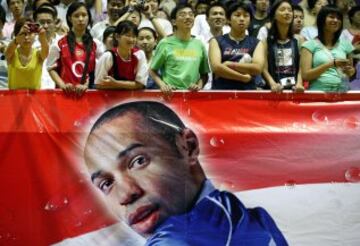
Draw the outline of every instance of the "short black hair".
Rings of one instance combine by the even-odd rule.
[[[226,14],[226,9],[225,5],[219,2],[214,2],[216,3],[213,3],[210,5],[208,7],[205,14],[206,14],[207,19],[208,18],[210,13],[210,10],[215,7],[220,7],[224,9]]]
[[[55,7],[51,4],[47,3],[45,3],[41,5],[33,12],[33,18],[36,22],[37,18],[37,15],[40,14],[44,13],[52,15],[53,19],[56,20],[57,18],[57,11]]]
[[[360,11],[360,5],[356,5],[354,6],[349,10],[348,15],[350,23],[352,24],[352,18],[355,14],[356,12]]]
[[[202,4],[209,5],[209,3],[205,0],[198,0],[195,6],[195,10],[198,6],[198,5]]]
[[[177,150],[176,143],[176,136],[186,127],[178,115],[171,109],[167,106],[159,102],[153,101],[135,101],[133,102],[123,103],[112,108],[103,113],[96,121],[92,127],[89,135],[104,124],[110,121],[119,117],[123,116],[128,113],[135,113],[140,115],[144,118],[144,123],[147,127],[145,131],[149,131],[160,136],[172,146]]]
[[[226,16],[228,20],[230,20],[233,13],[239,9],[242,9],[250,14],[250,21],[253,18],[252,13],[252,11],[249,5],[242,2],[236,2],[232,4],[231,4],[228,9],[226,13]]]
[[[175,20],[176,18],[177,13],[181,10],[185,8],[190,8],[194,13],[194,11],[191,5],[187,3],[183,3],[176,5],[176,6],[171,12],[170,16],[171,20]]]
[[[117,29],[113,26],[110,26],[106,27],[106,28],[103,33],[103,42],[104,44],[106,40],[108,36],[109,36],[114,33],[115,33],[115,29]]]
[[[3,25],[5,24],[6,20],[6,13],[3,7],[0,5],[0,20]]]
[[[316,2],[320,0],[307,0],[308,4],[308,9],[311,10],[315,7]],[[327,0],[328,4],[330,3],[329,0]]]
[[[293,7],[293,11],[296,11],[294,10],[302,12],[304,15],[304,10],[303,9],[300,5],[294,4],[291,6]]]
[[[32,22],[34,21],[30,18],[26,17],[22,17],[16,21],[14,26],[14,30],[13,32],[14,36],[17,36],[20,32],[21,28],[24,26],[26,22]]]
[[[157,33],[153,28],[145,26],[146,27],[143,27],[139,29],[138,30],[138,36],[139,34],[142,30],[146,30],[151,32],[153,35],[155,40],[159,39],[158,38],[158,34]]]
[[[338,16],[341,21],[341,25],[338,31],[334,34],[334,38],[332,41],[333,46],[337,41],[338,41],[342,31],[343,27],[343,15],[339,9],[335,6],[332,5],[332,6],[329,5],[327,6],[322,7],[318,14],[316,22],[317,23],[318,35],[319,40],[324,44],[325,40],[324,39],[324,29],[326,18],[329,14],[334,14]]]
[[[136,36],[138,35],[138,29],[136,25],[132,22],[128,20],[124,20],[124,21],[119,22],[115,29],[115,33],[121,35],[131,32]]]
[[[10,1],[12,0],[6,0],[7,4],[7,6],[10,6]],[[20,0],[23,2],[24,4],[24,0]],[[24,7],[25,7],[25,6],[24,5]]]
[[[120,1],[124,4],[122,5],[125,5],[125,0],[116,0],[116,1]],[[107,4],[108,4],[112,1],[113,1],[115,0],[107,0]]]

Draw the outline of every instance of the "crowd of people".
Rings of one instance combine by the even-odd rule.
[[[63,0],[7,0],[0,8],[0,87],[12,89],[61,89],[68,95],[74,94],[80,96],[88,89],[121,89],[126,90],[149,89],[159,89],[167,96],[175,90],[270,90],[278,93],[285,89],[300,92],[311,90],[330,92],[342,92],[360,88],[360,59],[360,6],[353,0],[331,2],[327,0],[304,0],[300,2],[293,0],[254,0],[250,2],[238,0],[87,0],[83,1]]]

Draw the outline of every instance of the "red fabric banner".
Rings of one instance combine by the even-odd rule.
[[[0,91],[0,154],[1,158],[0,173],[1,186],[0,191],[0,245],[48,245],[111,225],[114,221],[93,192],[83,158],[83,148],[89,129],[99,115],[105,110],[124,101],[143,100],[161,101],[173,108],[185,121],[187,126],[195,131],[200,139],[201,161],[208,177],[218,186],[234,191],[240,191],[285,185],[342,182],[360,182],[360,93],[336,94],[309,93],[303,94],[284,93],[280,94],[257,92],[225,92],[175,93],[170,101],[165,101],[159,92],[90,91],[80,99],[65,97],[61,91]]]

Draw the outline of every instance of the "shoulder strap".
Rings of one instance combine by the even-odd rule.
[[[107,50],[111,53],[112,57],[113,63],[112,69],[114,74],[113,73],[114,79],[119,80],[120,78],[119,79],[118,69],[118,65],[116,55],[114,50]]]
[[[300,57],[298,45],[298,40],[296,38],[292,38],[291,42],[291,46],[293,58],[293,64],[295,67],[296,74],[295,75],[295,80],[297,80],[297,75],[299,71],[300,61]]]
[[[89,50],[91,51],[87,50],[86,49],[86,53],[85,66],[84,67],[82,76],[81,81],[81,82],[79,83],[84,84],[86,80],[86,76],[88,72],[89,63],[90,59],[91,53],[92,52],[94,43],[92,41],[91,46],[93,47]],[[89,88],[93,88],[94,86],[94,81],[92,81],[90,80],[91,78],[89,77]]]

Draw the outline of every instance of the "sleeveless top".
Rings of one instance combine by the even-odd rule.
[[[221,51],[221,62],[229,61],[236,62],[244,62],[246,63],[251,62],[251,58],[256,47],[259,41],[255,37],[247,36],[242,40],[238,42],[230,39],[229,34],[225,34],[216,38]],[[219,77],[214,74],[213,79],[212,89],[231,90],[252,90],[256,88],[254,77],[250,82],[246,83],[240,81],[227,79]]]
[[[28,64],[27,63],[24,67],[21,63],[19,57],[19,52],[16,48],[13,59],[11,61],[8,65],[8,74],[9,78],[8,83],[9,89],[40,89],[41,85],[41,80],[42,68],[43,60],[39,56],[36,49],[32,49],[31,59]]]
[[[268,69],[270,74],[277,83],[281,83],[285,89],[291,89],[296,83],[297,77],[299,70],[299,62],[300,58],[297,39],[293,38],[287,42],[283,44],[276,42],[274,44],[270,44],[267,40],[268,48]]]

